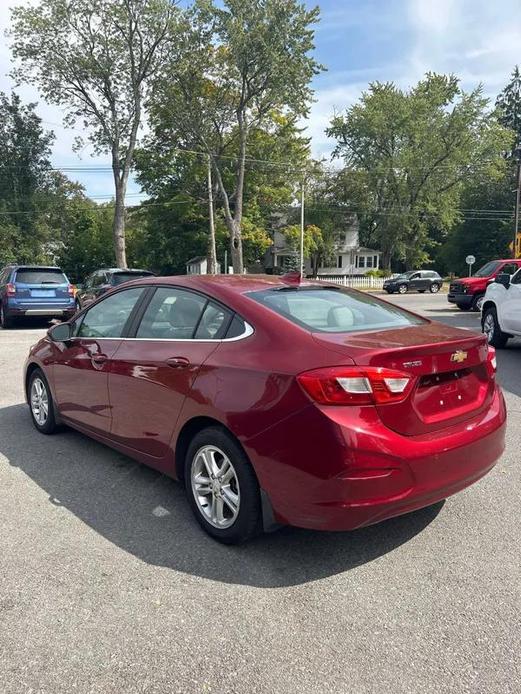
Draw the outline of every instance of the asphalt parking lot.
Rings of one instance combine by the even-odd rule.
[[[47,438],[34,431],[22,394],[21,368],[28,349],[45,330],[35,324],[0,333],[0,692],[123,692],[314,693],[507,693],[521,691],[521,525],[520,521],[521,377],[521,341],[515,341],[497,356],[509,411],[508,446],[501,463],[478,484],[435,507],[352,533],[321,533],[287,528],[238,548],[220,546],[204,535],[193,520],[178,484],[70,430]],[[479,330],[479,315],[453,311],[444,295],[409,295],[391,298],[396,303],[451,325]]]

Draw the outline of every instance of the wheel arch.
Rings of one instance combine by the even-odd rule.
[[[30,379],[35,370],[41,370],[40,365],[36,362],[32,362],[27,365],[25,374],[24,385],[24,390],[27,403],[29,400],[29,395],[28,391]]]
[[[259,483],[263,528],[265,532],[271,532],[280,527],[280,523],[276,518],[271,502],[267,493],[261,486],[255,468],[252,463],[240,440],[227,426],[220,421],[208,416],[196,416],[186,421],[181,428],[177,437],[175,448],[174,459],[176,479],[184,481],[184,464],[187,451],[191,441],[196,434],[205,429],[211,427],[217,427],[221,429],[234,439],[237,444],[244,452],[251,465]]]

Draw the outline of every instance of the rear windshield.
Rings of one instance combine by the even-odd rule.
[[[35,269],[21,269],[16,272],[16,277],[15,282],[26,284],[67,284],[68,282],[64,273],[59,270],[33,268]]]
[[[139,278],[152,276],[153,273],[147,272],[127,272],[115,273],[113,276],[113,284],[118,285],[128,281],[139,279]]]
[[[491,261],[482,267],[476,272],[474,274],[475,277],[488,277],[496,272],[500,265],[500,261]]]
[[[388,303],[381,301],[373,296],[342,288],[315,287],[311,288],[290,288],[265,290],[251,293],[248,295],[270,309],[312,332],[325,332],[338,333],[411,326],[428,322]]]

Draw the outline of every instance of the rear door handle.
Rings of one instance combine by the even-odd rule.
[[[190,365],[190,361],[186,357],[179,356],[173,357],[166,360],[166,362],[171,368],[180,369],[188,368]]]

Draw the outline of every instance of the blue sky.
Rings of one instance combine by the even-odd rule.
[[[486,95],[493,99],[505,84],[514,65],[521,62],[521,3],[517,0],[378,0],[323,0],[320,4],[321,20],[316,32],[316,58],[329,69],[315,79],[315,99],[307,125],[315,156],[328,156],[332,148],[324,133],[334,110],[341,111],[356,101],[369,82],[391,80],[404,88],[411,86],[429,70],[459,75],[466,90],[482,82]],[[57,108],[43,103],[33,88],[23,87],[19,90],[22,98],[39,102],[38,111],[48,127],[55,130],[56,138],[53,155],[54,166],[89,166],[108,162],[108,158],[91,158],[88,147],[80,157],[71,151],[75,133],[60,127],[63,113]],[[7,75],[10,69],[9,51],[3,33],[9,22],[8,5],[27,4],[33,0],[7,2],[0,0],[0,90],[9,91],[12,85]],[[89,195],[110,197],[113,189],[110,174],[104,175],[83,172],[77,176]],[[139,188],[130,182],[128,204],[138,201]],[[317,3],[307,2],[310,7]]]

